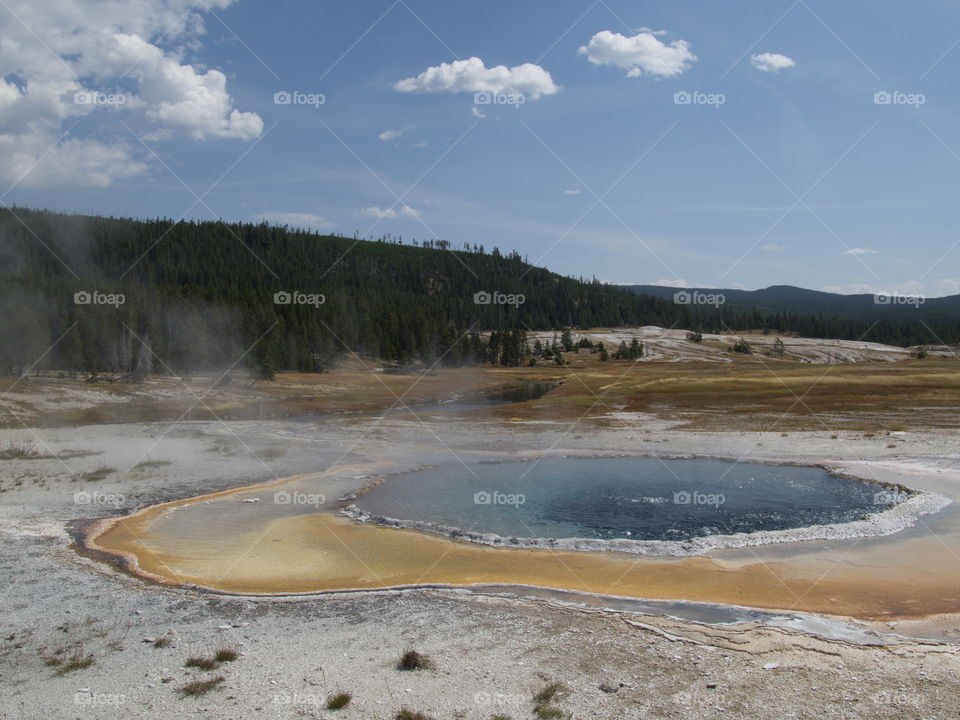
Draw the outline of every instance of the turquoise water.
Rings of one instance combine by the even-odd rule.
[[[890,505],[880,486],[834,475],[820,468],[784,466],[699,459],[611,458],[549,458],[539,461],[448,465],[392,476],[356,501],[359,508],[375,515],[455,527],[467,531],[519,537],[678,540],[718,534],[787,529],[853,521]]]

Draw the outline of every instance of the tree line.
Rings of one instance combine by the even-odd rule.
[[[555,362],[554,349],[538,354],[526,342],[526,331],[652,325],[716,332],[768,328],[777,333],[870,340],[902,345],[934,342],[931,330],[944,342],[960,341],[957,323],[941,323],[927,330],[922,324],[891,320],[873,323],[858,320],[681,305],[649,295],[640,295],[591,279],[566,277],[529,264],[519,255],[432,239],[412,244],[387,236],[375,242],[268,224],[81,216],[20,208],[0,209],[0,369],[29,367],[70,372],[144,374],[151,371],[185,374],[202,369],[246,367],[266,377],[279,370],[322,372],[349,353],[399,364],[423,363],[450,366],[478,364],[517,365],[534,357]],[[620,348],[603,349],[614,356]]]

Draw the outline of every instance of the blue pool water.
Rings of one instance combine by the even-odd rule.
[[[357,507],[372,514],[405,520],[433,523],[474,532],[517,537],[676,540],[719,534],[787,529],[853,521],[889,505],[881,486],[837,476],[819,468],[770,465],[699,459],[613,458],[549,458],[536,462],[453,464],[393,476],[357,499]]]

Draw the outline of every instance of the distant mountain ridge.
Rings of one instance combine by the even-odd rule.
[[[749,309],[766,314],[787,313],[805,316],[818,315],[841,318],[873,316],[880,317],[898,316],[919,319],[942,320],[955,320],[960,318],[960,294],[936,298],[926,298],[921,295],[899,294],[879,298],[873,294],[859,294],[847,295],[807,289],[789,285],[776,285],[756,290],[669,287],[656,285],[622,285],[623,288],[639,294],[673,300],[677,293],[719,294],[724,296],[724,303],[727,307]]]

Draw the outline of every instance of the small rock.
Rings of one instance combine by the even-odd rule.
[[[770,662],[772,663],[767,663],[763,665],[763,669],[766,670],[771,670],[776,669],[780,667],[780,664],[775,662]]]
[[[620,686],[615,686],[611,684],[607,683],[603,683],[599,685],[599,689],[605,693],[611,694],[619,691]]]
[[[717,683],[707,683],[706,686],[707,689],[716,689],[718,685]]]

